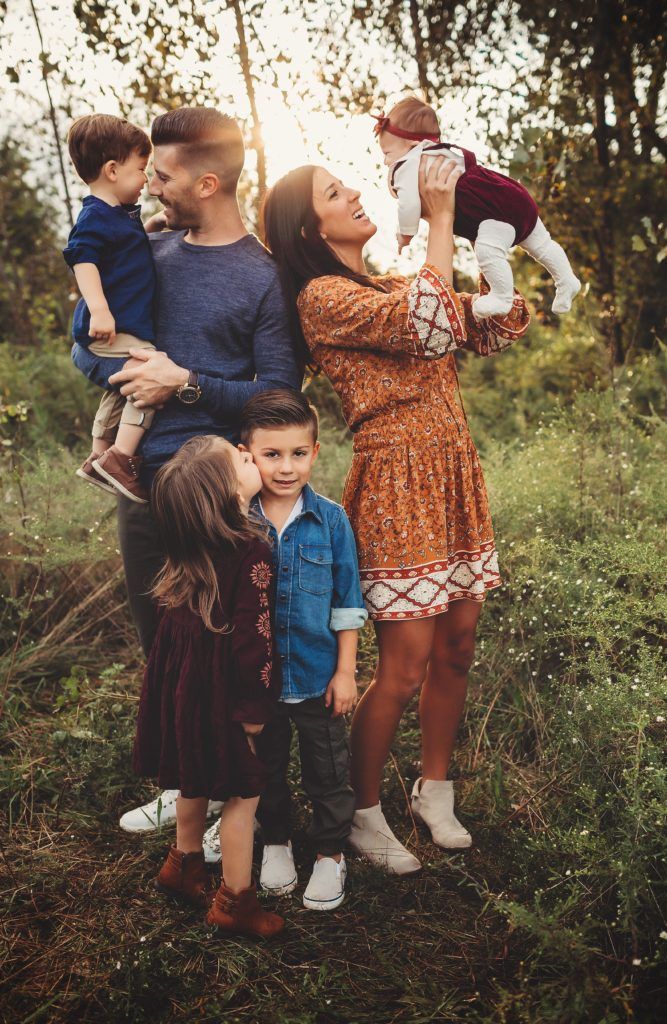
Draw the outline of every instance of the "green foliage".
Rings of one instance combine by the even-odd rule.
[[[562,244],[600,305],[595,322],[618,364],[637,346],[653,347],[665,322],[667,285],[664,158],[667,154],[667,141],[661,134],[664,115],[664,87],[667,62],[667,16],[664,5],[654,0],[641,4],[625,0],[619,3],[583,4],[577,0],[557,4],[519,0],[508,12],[509,26],[519,23],[541,59],[528,74],[528,100],[523,110],[518,107],[494,142],[507,156],[515,145],[509,171],[529,184],[543,206],[546,224]]]
[[[66,334],[70,311],[68,293],[71,286],[57,240],[57,214],[42,189],[30,183],[30,164],[17,143],[6,136],[0,139],[0,342],[11,340],[14,344],[33,345],[42,340]]]
[[[0,410],[22,409],[22,414],[18,418],[7,411],[0,415],[0,439],[6,448],[8,441],[22,449],[24,455],[31,457],[59,446],[87,442],[101,391],[88,381],[71,363],[69,343],[60,339],[42,344],[37,350],[0,343]]]
[[[482,616],[476,673],[481,690],[468,711],[465,767],[480,788],[491,761],[486,806],[505,828],[502,841],[513,867],[500,894],[487,884],[481,888],[493,907],[505,917],[524,951],[516,988],[499,984],[494,1021],[556,1021],[626,1020],[626,1004],[651,991],[667,952],[663,914],[667,885],[663,843],[667,797],[666,739],[667,689],[663,646],[667,623],[667,600],[658,582],[667,578],[664,538],[667,486],[655,469],[667,456],[667,427],[662,420],[647,434],[608,393],[581,395],[548,425],[511,447],[490,444],[485,461],[505,583]],[[494,709],[480,734],[480,720],[490,707]],[[500,785],[509,805],[497,797]]]
[[[448,857],[411,829],[403,789],[419,774],[417,718],[412,710],[403,722],[385,777],[382,800],[399,835],[415,845],[427,868],[421,880],[391,881],[357,861],[352,863],[350,893],[342,910],[324,921],[286,900],[290,929],[284,943],[258,953],[242,941],[210,944],[197,919],[158,904],[148,888],[168,840],[164,835],[124,839],[115,831],[118,814],[139,797],[128,763],[138,691],[136,645],[127,616],[113,535],[113,507],[86,487],[69,486],[76,459],[62,451],[23,469],[26,503],[5,507],[1,531],[14,552],[3,564],[15,650],[0,668],[0,684],[9,678],[0,742],[0,786],[7,791],[13,874],[30,880],[12,898],[17,930],[11,964],[17,978],[9,998],[17,1018],[47,1004],[52,1021],[142,1021],[179,1019],[366,1022],[471,1021],[475,1024],[588,1024],[592,1021],[654,1023],[660,1005],[659,980],[666,952],[664,832],[667,797],[666,735],[667,695],[662,645],[667,607],[656,583],[667,575],[662,528],[667,502],[660,466],[667,456],[667,428],[656,410],[645,417],[648,382],[659,389],[660,357],[652,357],[612,391],[581,390],[546,420],[508,438],[486,433],[484,460],[505,583],[488,601],[480,626],[477,660],[456,762],[459,811],[475,836],[474,849]],[[336,498],[350,450],[326,381],[318,378],[309,387],[322,418],[321,483]],[[36,912],[55,952],[29,975],[22,966],[36,956],[30,927]],[[295,848],[301,874],[307,873],[306,810],[298,809]],[[371,629],[362,635],[362,674],[370,678],[374,656]],[[59,838],[47,856],[34,851],[43,828]],[[289,771],[298,786],[296,760]]]

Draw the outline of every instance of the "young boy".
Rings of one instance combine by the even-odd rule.
[[[263,479],[256,510],[268,523],[275,561],[275,636],[282,663],[283,687],[278,714],[255,739],[258,753],[267,768],[267,784],[257,812],[265,843],[260,878],[262,888],[275,894],[288,894],[298,885],[290,838],[291,799],[287,776],[293,724],[298,736],[303,785],[313,807],[309,836],[315,864],[302,901],[308,909],[332,910],[343,902],[346,874],[343,851],[354,812],[354,798],[349,782],[349,752],[344,715],[353,709],[357,698],[355,672],[358,632],[367,618],[361,594],[355,542],[347,516],[339,505],[315,493],[308,483],[319,451],[317,412],[303,394],[283,388],[259,393],[248,402],[241,413],[241,447],[250,451]]]
[[[124,119],[109,115],[98,114],[80,117],[70,128],[67,145],[77,172],[90,189],[62,255],[74,272],[82,297],[73,316],[73,340],[100,358],[97,366],[107,380],[129,357],[129,347],[154,349],[153,305],[155,292],[155,273],[148,239],[142,223],[137,202],[147,179],[146,168],[152,147],[147,134]],[[113,493],[119,492],[137,503],[146,503],[148,496],[139,481],[140,458],[135,454],[154,415],[153,409],[136,410],[131,400],[110,389],[103,396],[92,429],[92,452],[76,473],[86,481]]]

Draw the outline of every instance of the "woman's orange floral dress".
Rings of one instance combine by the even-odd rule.
[[[331,381],[342,402],[344,416],[354,435],[354,453],[342,499],[356,535],[363,595],[370,617],[379,620],[413,619],[445,612],[451,600],[464,599],[482,601],[487,591],[501,583],[484,478],[459,398],[454,349],[470,349],[485,357],[504,350],[525,333],[530,319],[524,300],[517,294],[509,315],[476,322],[471,309],[473,295],[457,295],[436,267],[425,264],[413,282],[398,276],[378,279],[391,289],[387,294],[335,275],[313,279],[303,289],[297,302],[304,335],[313,357]]]

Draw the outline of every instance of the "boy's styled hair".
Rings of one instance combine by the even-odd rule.
[[[182,107],[158,116],[152,124],[151,137],[154,146],[175,145],[179,147],[179,161],[196,178],[210,171],[218,177],[222,193],[228,195],[235,194],[239,178],[244,166],[245,152],[242,133],[235,119],[210,107]]]
[[[240,417],[240,432],[241,442],[247,447],[256,429],[272,429],[299,426],[307,427],[312,433],[313,442],[317,441],[319,424],[317,411],[302,392],[282,388],[268,390],[255,395],[245,404]]]
[[[219,593],[217,570],[224,555],[255,538],[266,539],[266,531],[261,524],[249,518],[240,506],[238,475],[232,459],[233,446],[218,436],[206,435],[189,439],[156,475],[151,494],[151,505],[166,554],[166,561],[155,581],[152,592],[160,605],[169,608],[185,606],[200,616],[207,628],[215,632],[227,632],[228,623],[213,624],[212,615]]]
[[[105,114],[94,114],[80,117],[70,127],[67,138],[69,153],[78,174],[83,181],[89,184],[98,178],[105,163],[112,159],[122,164],[135,152],[144,157],[149,157],[151,153],[151,143],[148,135],[141,129],[125,119]]]
[[[435,110],[416,96],[411,95],[398,102],[387,115],[391,124],[406,131],[431,135],[440,135],[440,127]]]

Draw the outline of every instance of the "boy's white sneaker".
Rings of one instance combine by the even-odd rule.
[[[321,911],[336,909],[344,901],[347,870],[344,855],[342,855],[339,863],[332,857],[323,857],[315,861],[312,874],[303,896],[303,903],[306,908]]]
[[[298,879],[292,851],[292,844],[289,840],[286,845],[282,844],[271,844],[264,847],[259,881],[262,889],[276,895],[286,895],[292,892],[297,885]]]
[[[412,875],[418,873],[422,866],[420,862],[398,839],[391,830],[382,812],[380,802],[378,805],[355,812],[348,841],[351,847],[360,855],[370,862],[396,875]]]
[[[176,817],[176,799],[179,794],[180,790],[164,790],[158,797],[144,805],[133,809],[122,815],[119,824],[122,829],[129,832],[147,832],[155,830],[159,827],[175,823]],[[216,801],[208,801],[207,816],[219,813],[222,808],[222,802]]]
[[[412,793],[411,804],[414,819],[426,824],[430,829],[433,841],[436,845],[448,849],[458,849],[471,847],[472,837],[454,815],[454,793],[452,781],[424,780],[420,778],[415,781]]]

